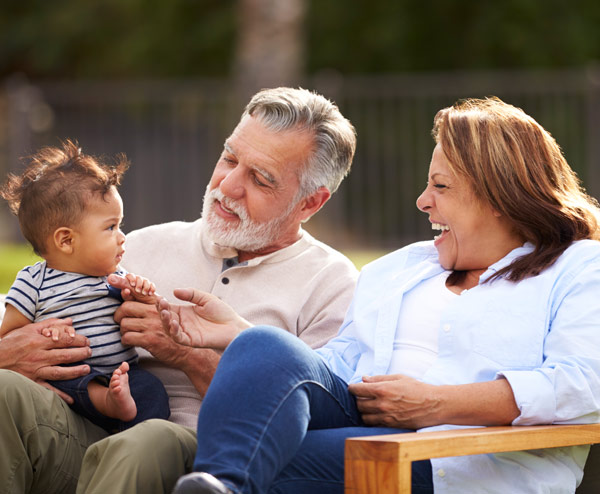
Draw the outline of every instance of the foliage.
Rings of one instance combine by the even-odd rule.
[[[219,0],[88,0],[84,1],[74,0],[37,0],[25,2],[3,2],[0,24],[0,73],[22,72],[31,77],[95,77],[162,76],[219,75],[227,72],[234,30],[234,2]]]
[[[343,0],[330,0],[326,2],[312,1],[308,24],[310,30],[309,69],[316,70],[326,66],[344,73],[497,68],[564,67],[584,65],[592,60],[600,60],[600,3],[596,0],[576,0],[570,3],[559,0],[417,0],[354,2]]]
[[[600,2],[596,0],[504,0],[499,2],[492,0],[372,0],[368,2],[341,0],[307,0],[306,32],[308,45],[306,65],[311,73],[324,69],[333,69],[345,73],[356,73],[485,68],[554,67],[581,66],[600,58]],[[235,46],[237,1],[229,0],[41,0],[32,0],[27,2],[3,1],[0,19],[0,76],[21,72],[33,78],[48,77],[69,78],[227,76],[232,69],[232,57]]]

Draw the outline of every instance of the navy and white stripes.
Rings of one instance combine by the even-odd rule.
[[[95,277],[48,268],[45,261],[41,261],[20,271],[6,298],[6,302],[12,305],[31,321],[39,321],[51,318],[72,318],[74,327],[78,333],[88,337],[93,354],[85,363],[109,373],[124,361],[131,363],[136,361],[137,355],[134,348],[122,346],[119,327],[114,321],[113,316],[122,301],[113,296],[114,291],[110,289],[105,277]]]

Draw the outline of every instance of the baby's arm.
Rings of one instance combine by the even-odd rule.
[[[13,330],[24,326],[32,322],[12,305],[8,302],[6,305],[6,310],[0,328],[0,337],[5,336],[9,332]]]
[[[7,302],[5,314],[0,329],[0,338],[9,332],[22,327],[31,323],[32,321],[30,320],[13,306]],[[60,333],[64,332],[69,336],[72,341],[75,335],[75,330],[70,326],[61,325],[56,327],[56,326],[44,327],[40,331],[43,336],[50,337],[55,341],[59,341],[60,337]]]

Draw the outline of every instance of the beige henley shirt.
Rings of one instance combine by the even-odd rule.
[[[282,328],[299,337],[313,348],[321,346],[337,333],[351,300],[358,272],[351,261],[339,252],[320,242],[303,230],[297,242],[276,252],[228,267],[223,261],[238,256],[234,249],[220,247],[210,241],[203,232],[202,219],[191,223],[175,222],[151,226],[130,233],[127,238],[122,266],[128,271],[148,278],[156,284],[157,292],[174,302],[173,289],[181,287],[193,287],[214,294],[230,305],[243,317],[254,324],[267,324]],[[139,349],[141,365],[161,378],[170,397],[171,421],[195,429],[202,398],[183,371],[165,366],[143,349]]]

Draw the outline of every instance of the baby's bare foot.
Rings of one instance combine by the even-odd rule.
[[[134,419],[137,414],[137,408],[130,391],[128,374],[129,366],[127,362],[123,362],[113,373],[109,384],[109,388],[106,397],[107,415],[113,418],[119,419],[123,421],[129,421]]]

